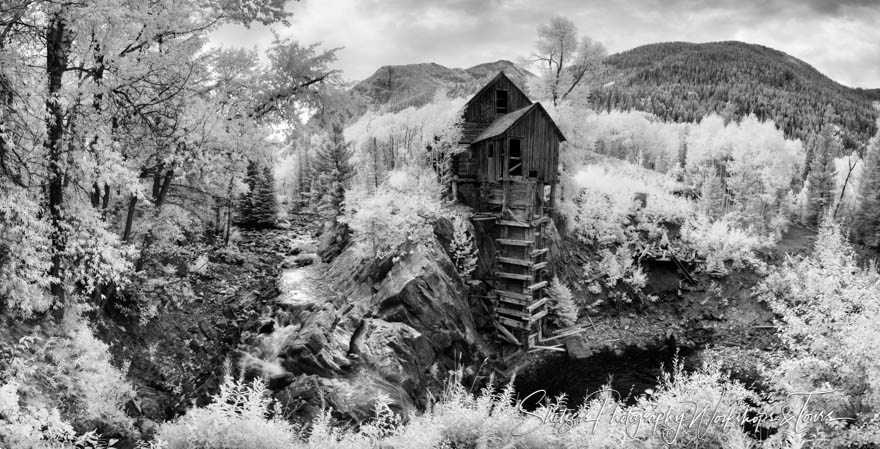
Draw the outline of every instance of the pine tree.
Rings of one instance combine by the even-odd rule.
[[[312,198],[317,209],[322,216],[334,222],[341,211],[345,190],[355,173],[354,167],[351,161],[353,150],[345,139],[343,133],[343,126],[337,122],[331,126],[330,140],[318,149],[314,163],[314,178],[312,186]]]
[[[804,167],[802,175],[802,180],[806,180],[811,168],[813,157],[817,143],[817,135],[813,132],[811,132],[808,137],[805,146],[805,154]]]
[[[867,147],[861,183],[859,188],[858,203],[854,219],[854,231],[859,240],[868,245],[876,247],[880,246],[880,130],[876,135],[872,138]]]
[[[817,138],[809,173],[807,177],[808,185],[806,210],[804,219],[809,224],[817,224],[825,212],[833,205],[836,180],[836,170],[834,164],[835,157],[841,150],[841,145],[828,124]]]
[[[274,226],[277,215],[277,201],[275,193],[274,176],[271,167],[261,167],[256,161],[251,161],[248,166],[245,181],[249,188],[249,192],[243,195],[239,203],[239,223],[244,226],[253,227],[269,227]]]
[[[724,186],[721,178],[717,173],[717,171],[713,166],[703,180],[701,191],[700,204],[701,208],[710,218],[715,219],[719,218],[724,213],[724,201],[725,197]]]
[[[578,317],[578,309],[574,302],[571,290],[556,277],[554,276],[550,283],[547,294],[549,300],[548,307],[550,310],[549,319],[556,327],[561,328],[571,327],[576,324]]]

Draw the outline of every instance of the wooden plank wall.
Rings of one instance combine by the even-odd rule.
[[[453,168],[454,174],[458,176],[460,180],[476,180],[479,169],[479,161],[475,156],[473,149],[468,149],[453,155]]]
[[[506,136],[510,138],[520,138],[522,142],[523,175],[528,176],[530,171],[536,171],[538,180],[547,183],[552,183],[556,181],[556,167],[558,159],[559,139],[550,121],[537,110],[532,110],[507,131]],[[504,174],[507,180],[506,166]]]
[[[471,145],[474,152],[474,157],[478,159],[478,171],[477,180],[481,182],[495,182],[500,180],[504,166],[504,154],[502,146],[505,140],[499,138],[481,142]],[[494,157],[490,160],[488,156],[490,142],[494,145]]]
[[[508,113],[527,106],[533,103],[506,77],[499,77],[501,78],[473,99],[471,103],[465,111],[464,118],[464,122],[487,123],[492,123],[498,116],[495,111],[495,91],[499,89],[508,91]]]

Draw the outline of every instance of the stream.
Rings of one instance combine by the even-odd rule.
[[[601,352],[584,359],[573,359],[564,354],[553,354],[528,368],[517,376],[515,385],[518,396],[524,398],[537,391],[544,390],[549,398],[554,398],[562,394],[566,394],[568,407],[573,408],[580,406],[586,396],[610,385],[620,399],[630,404],[634,403],[637,398],[648,390],[656,388],[661,373],[672,371],[676,355],[687,371],[693,368],[689,362],[688,356],[693,352],[687,348],[676,348],[670,345],[644,349],[629,347],[620,354],[609,351]],[[534,409],[538,403],[536,394],[523,404],[526,409]]]
[[[550,399],[565,393],[569,409],[579,406],[587,395],[609,385],[618,393],[620,399],[631,404],[648,390],[656,388],[661,374],[672,370],[677,356],[687,372],[695,368],[691,355],[695,355],[691,348],[678,348],[670,343],[647,348],[629,347],[621,352],[603,351],[584,359],[573,359],[564,354],[549,354],[535,362],[517,375],[515,385],[518,398],[524,398],[537,390],[545,390]],[[296,238],[291,244],[300,249],[299,255],[289,256],[278,280],[281,294],[277,297],[270,313],[261,329],[261,333],[243,356],[243,366],[246,371],[269,380],[290,377],[291,373],[283,367],[285,351],[301,329],[300,316],[309,306],[323,300],[317,291],[323,272],[327,267],[316,254],[317,242],[307,234]],[[523,405],[529,410],[539,405],[534,398]],[[358,383],[370,380],[362,378]]]
[[[295,336],[302,326],[290,312],[301,310],[318,301],[319,296],[314,289],[325,266],[316,253],[317,243],[315,239],[307,235],[301,235],[291,241],[291,245],[300,249],[300,253],[287,259],[278,281],[281,294],[275,299],[276,304],[272,311],[271,324],[267,323],[268,331],[259,335],[256,342],[244,356],[242,362],[246,371],[260,373],[262,377],[271,379],[284,376],[287,372],[281,364],[282,353],[291,338]],[[308,264],[300,265],[309,260]]]

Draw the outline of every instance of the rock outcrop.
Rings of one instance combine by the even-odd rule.
[[[332,407],[337,414],[358,421],[369,416],[377,399],[382,397],[398,410],[426,405],[428,391],[438,391],[449,370],[455,369],[457,362],[467,365],[473,363],[481,347],[468,301],[466,287],[442,246],[444,227],[438,225],[438,240],[423,244],[411,244],[400,257],[376,259],[351,244],[327,266],[325,296],[305,307],[298,307],[292,320],[298,327],[280,343],[279,360],[284,372],[274,374],[272,385],[278,389],[275,395],[307,417],[324,407]]]

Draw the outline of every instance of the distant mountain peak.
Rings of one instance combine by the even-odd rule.
[[[391,110],[399,110],[411,106],[420,106],[430,101],[438,89],[443,88],[452,96],[461,97],[466,96],[474,92],[490,79],[502,71],[522,88],[526,89],[526,80],[534,75],[508,60],[501,59],[497,61],[484,63],[467,68],[449,68],[433,62],[382,66],[374,74],[355,85],[353,89],[369,97],[377,104]]]

